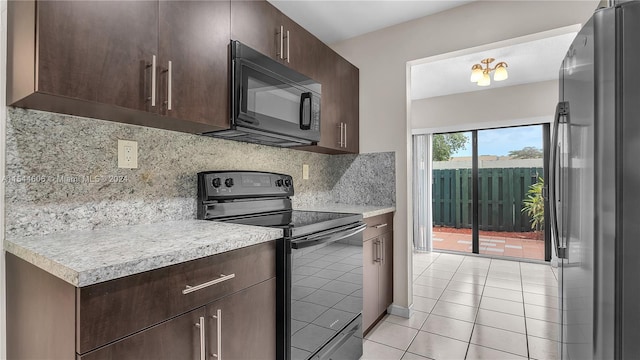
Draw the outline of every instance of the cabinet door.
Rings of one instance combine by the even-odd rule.
[[[281,45],[284,51],[284,44],[280,41],[281,37],[276,33],[283,25],[281,22],[281,13],[273,6],[265,0],[231,0],[231,40],[237,40],[262,53],[275,59],[280,57],[278,55]]]
[[[159,1],[159,84],[160,107],[162,114],[178,119],[213,125],[212,129],[228,127],[229,120],[228,113],[228,83],[229,12],[230,3],[226,1]],[[169,62],[171,62],[171,69],[169,72]]]
[[[131,109],[156,111],[150,106],[151,86],[151,68],[152,56],[157,55],[158,37],[158,1],[42,1],[37,3],[38,29],[38,57],[36,90],[40,92],[113,105]]]
[[[226,297],[207,306],[208,336],[208,358],[236,359],[240,360],[251,359],[276,359],[276,280],[273,278],[234,294]]]
[[[79,356],[79,360],[146,359],[152,360],[161,359],[173,360],[178,359],[192,360],[200,359],[201,346],[205,346],[206,339],[201,339],[200,326],[201,318],[206,322],[204,308],[200,308],[155,326],[95,351]]]
[[[341,58],[339,69],[339,76],[341,88],[340,105],[340,112],[342,119],[346,126],[345,141],[344,146],[349,153],[359,153],[359,69],[351,64],[347,61]]]
[[[339,110],[340,83],[337,78],[337,64],[339,56],[331,49],[325,45],[321,49],[320,57],[323,61],[319,66],[319,72],[318,76],[322,86],[321,113],[321,138],[317,146],[327,149],[331,149],[340,150],[341,133],[340,126]]]
[[[380,236],[379,238],[381,242],[381,258],[379,272],[379,303],[378,314],[384,313],[388,307],[393,301],[393,240],[392,233],[387,233]]]
[[[308,150],[332,154],[359,153],[359,70],[327,46],[321,45],[317,56],[320,60],[316,67],[317,78],[322,85],[321,120],[321,138],[317,146],[303,148]]]
[[[319,66],[322,60],[323,51],[322,47],[325,45],[313,35],[289,18],[282,14],[281,24],[283,24],[285,36],[284,39],[284,64],[297,71],[315,80],[318,80]]]
[[[379,316],[379,302],[378,298],[379,276],[378,274],[379,270],[378,260],[379,248],[378,238],[374,238],[363,243],[363,325],[363,329],[367,330]]]

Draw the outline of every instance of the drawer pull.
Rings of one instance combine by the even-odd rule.
[[[185,294],[191,293],[216,284],[229,280],[235,277],[235,273],[231,273],[233,274],[227,275],[221,274],[219,278],[199,285],[193,286],[186,285],[184,290],[182,290],[182,293]]]
[[[216,327],[217,335],[216,333],[217,345],[217,353],[215,354],[211,354],[212,356],[213,357],[219,360],[222,360],[221,353],[222,333],[221,335],[222,329],[221,309],[217,309],[216,313],[217,314],[212,316],[212,318],[216,319]]]
[[[151,95],[149,99],[150,101],[151,99],[151,106],[154,107],[156,106],[156,55],[152,56],[152,64],[146,67],[151,67]]]
[[[290,39],[289,32],[287,29],[286,36],[287,48],[287,52],[286,59],[287,63],[290,63]]]
[[[168,71],[167,86],[167,93],[168,91],[167,100],[167,110],[172,110],[172,61],[168,61],[168,68],[167,73]]]
[[[284,52],[283,48],[284,38],[283,39],[284,34],[284,30],[282,24],[279,29],[279,31],[276,31],[276,34],[279,38],[279,48],[280,48],[276,55],[281,59],[284,59]]]
[[[206,360],[205,343],[206,345],[205,326],[205,320],[204,316],[199,318],[199,322],[194,325],[199,329],[200,339],[200,359],[202,360]]]
[[[388,224],[386,223],[382,223],[384,224],[380,224],[373,226],[374,228],[379,229],[387,226]]]

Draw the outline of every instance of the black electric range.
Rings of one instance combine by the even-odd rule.
[[[277,244],[277,270],[278,296],[277,317],[278,359],[341,359],[346,360],[359,359],[362,354],[362,233],[366,227],[360,214],[302,211],[292,210],[291,198],[294,194],[293,179],[287,175],[261,172],[239,171],[211,171],[198,173],[198,218],[203,219],[258,226],[274,227],[283,229],[284,237]]]

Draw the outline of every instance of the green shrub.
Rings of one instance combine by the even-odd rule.
[[[544,229],[544,200],[542,192],[544,185],[544,179],[539,176],[537,182],[529,187],[527,194],[527,198],[523,200],[523,204],[522,212],[527,214],[531,219],[531,228],[535,231],[540,231]]]

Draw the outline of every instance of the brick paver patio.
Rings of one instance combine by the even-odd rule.
[[[492,255],[496,255],[539,260],[544,260],[544,240],[534,240],[496,236],[484,236],[481,230],[480,235],[480,254]],[[451,233],[434,231],[432,236],[433,246],[434,250],[445,250],[465,252],[472,252],[472,239],[470,234]]]

